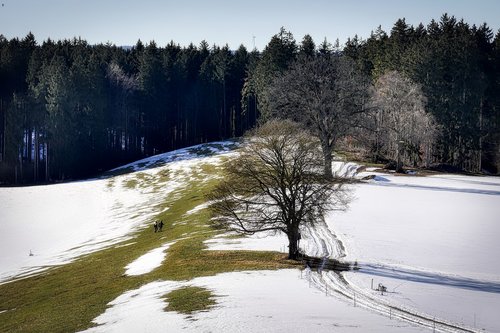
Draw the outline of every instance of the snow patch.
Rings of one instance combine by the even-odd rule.
[[[374,181],[383,182],[390,182],[390,180],[386,177],[385,177],[379,175],[375,175],[373,179]]]
[[[131,242],[124,244],[115,246],[115,248],[119,248],[131,246],[132,245],[137,243],[135,242]]]
[[[311,287],[306,277],[301,275],[300,270],[280,270],[278,271],[262,271],[225,273],[210,277],[204,277],[185,282],[159,281],[153,282],[123,294],[110,303],[108,309],[92,321],[99,326],[88,329],[84,332],[163,332],[167,331],[178,332],[268,332],[354,332],[424,332],[424,329],[400,321],[390,321],[385,318],[347,304],[335,297],[326,297],[324,293]],[[166,301],[161,298],[171,291],[186,286],[197,286],[211,290],[216,297],[217,305],[207,312],[198,312],[188,316],[173,312],[165,312]]]
[[[191,215],[196,213],[200,211],[209,207],[210,205],[210,203],[208,202],[201,204],[192,209],[185,213],[187,215]]]
[[[158,248],[152,250],[136,259],[125,267],[126,269],[125,275],[132,276],[142,275],[150,272],[161,265],[164,260],[166,256],[166,252],[171,245],[175,244],[175,242],[171,242],[165,244]]]
[[[222,154],[231,152],[234,147],[237,143],[229,141],[223,141],[219,142],[214,142],[206,144],[202,144],[161,154],[156,155],[137,161],[128,164],[111,170],[109,171],[113,172],[130,169],[135,172],[140,171],[144,171],[152,168],[156,168],[174,162],[184,161],[189,159],[206,157],[211,154],[215,155],[216,154],[220,155]]]

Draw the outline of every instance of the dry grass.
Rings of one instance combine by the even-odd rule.
[[[203,242],[215,235],[216,231],[209,228],[208,213],[204,210],[186,216],[186,212],[203,203],[205,195],[213,187],[216,180],[207,180],[206,171],[217,172],[218,168],[211,166],[202,166],[202,172],[184,188],[171,196],[177,200],[164,203],[158,207],[158,212],[170,207],[163,213],[153,218],[165,221],[164,232],[155,234],[148,228],[136,233],[133,240],[134,244],[124,247],[112,247],[80,258],[72,263],[48,270],[40,275],[0,285],[0,332],[74,332],[91,327],[93,319],[105,311],[108,303],[126,291],[156,280],[188,280],[198,277],[233,271],[286,268],[293,267],[295,263],[287,260],[284,254],[272,252],[238,251],[206,251]],[[126,265],[145,253],[170,241],[186,237],[186,233],[188,238],[178,241],[169,248],[167,258],[160,267],[147,274],[131,277],[124,275]],[[200,291],[184,290],[167,297],[175,298],[174,307],[186,313],[208,308],[214,296]],[[149,179],[129,180],[132,187],[134,180],[144,186]],[[165,172],[162,177],[169,178],[169,173]],[[199,296],[191,298],[193,293]],[[185,222],[180,224],[174,222]]]

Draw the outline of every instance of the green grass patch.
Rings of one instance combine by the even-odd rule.
[[[172,291],[165,296],[165,300],[169,303],[168,304],[164,311],[172,311],[188,315],[190,315],[194,312],[207,311],[216,304],[216,297],[210,290],[200,287],[188,286]]]
[[[115,178],[111,178],[107,181],[106,186],[109,189],[113,189],[115,185]]]
[[[135,189],[137,187],[138,183],[139,182],[135,179],[131,179],[124,181],[124,187],[128,188],[129,189]]]
[[[51,269],[39,275],[0,285],[0,332],[73,332],[83,330],[92,326],[92,320],[105,311],[108,303],[126,291],[138,288],[143,285],[157,280],[175,280],[180,281],[234,271],[272,269],[296,267],[297,263],[287,260],[285,254],[274,252],[236,251],[207,251],[203,242],[213,237],[217,232],[209,227],[209,210],[202,210],[196,213],[187,215],[186,213],[204,202],[205,196],[218,181],[204,172],[220,172],[217,167],[207,165],[198,167],[195,176],[183,187],[170,195],[169,199],[156,207],[160,213],[151,220],[163,219],[165,225],[162,233],[154,233],[149,226],[133,235],[133,239],[125,241],[119,245],[134,243],[123,247],[115,246],[82,257],[71,263]],[[173,240],[179,240],[168,249],[166,259],[161,266],[147,274],[130,277],[125,275],[125,266],[147,252]],[[149,185],[160,186],[173,176],[168,172],[161,176],[153,179],[145,178],[143,186]],[[206,295],[202,296],[192,305],[183,305],[181,300],[176,302],[190,310],[207,304],[201,301]],[[138,186],[135,179],[130,181],[130,186]]]
[[[164,182],[170,180],[171,171],[168,169],[164,169],[157,173],[157,177],[161,178],[159,180],[160,182]]]

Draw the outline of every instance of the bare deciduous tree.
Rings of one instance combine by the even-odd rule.
[[[338,139],[348,135],[358,124],[362,114],[365,110],[365,103],[369,101],[368,94],[369,81],[356,68],[353,62],[347,57],[336,55],[324,55],[313,59],[309,58],[300,60],[293,64],[290,69],[275,78],[268,90],[268,100],[272,111],[276,117],[290,119],[303,124],[308,128],[310,132],[320,140],[324,159],[324,172],[327,177],[332,177],[332,154]]]
[[[322,172],[323,159],[318,141],[296,124],[289,121],[280,121],[274,120],[263,125],[246,136],[246,141],[238,156],[225,165],[225,177],[208,198],[213,202],[211,209],[217,224],[233,231],[250,234],[266,231],[281,231],[289,237],[289,259],[296,259],[298,255],[298,247],[299,231],[304,224],[312,224],[323,218],[325,211],[335,208],[344,209],[349,201],[340,181],[335,183],[326,179]]]
[[[430,158],[430,152],[436,138],[437,128],[433,117],[425,111],[426,99],[419,85],[395,71],[391,71],[380,77],[376,82],[372,100],[375,107],[374,119],[377,150],[382,149],[391,158],[397,161],[397,168],[401,170],[403,162],[411,163],[415,166],[423,153],[427,162]]]

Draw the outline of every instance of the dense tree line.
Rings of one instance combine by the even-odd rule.
[[[391,71],[398,71],[420,86],[426,98],[426,110],[433,116],[439,127],[439,132],[432,156],[434,162],[445,163],[461,169],[473,172],[483,171],[498,172],[500,141],[500,100],[498,92],[500,88],[500,30],[495,36],[487,25],[475,26],[445,14],[441,18],[439,22],[433,20],[426,27],[422,24],[415,27],[407,24],[404,19],[398,20],[388,34],[379,27],[366,41],[355,37],[347,41],[344,53],[355,60],[362,69],[374,81]]]
[[[335,136],[347,136],[358,141],[367,150],[367,155],[377,161],[397,158],[409,165],[439,165],[472,172],[498,172],[500,164],[500,99],[497,93],[500,89],[500,30],[495,36],[486,23],[478,27],[444,14],[438,22],[432,20],[426,28],[422,23],[416,27],[407,24],[404,19],[398,20],[388,34],[379,27],[366,41],[355,37],[349,40],[342,50],[337,43],[333,46],[325,40],[317,47],[310,36],[305,36],[300,44],[284,29],[274,36],[264,50],[259,62],[250,68],[243,90],[243,99],[255,99],[261,119],[265,120],[286,109],[289,119],[298,120],[296,115],[307,115],[307,108],[296,106],[302,104],[314,105],[314,93],[306,95],[299,93],[307,88],[306,84],[297,82],[307,77],[311,80],[317,80],[316,88],[323,84],[325,88],[335,90],[334,84],[342,84],[344,70],[327,79],[329,68],[314,73],[314,63],[318,63],[318,58],[350,58],[373,85],[370,99],[366,99],[363,106],[356,111],[352,108],[348,113],[365,112],[365,125],[357,122],[347,130],[330,126],[335,132],[329,130],[330,144],[333,148]],[[397,80],[384,80],[396,85],[398,81],[406,82],[406,86],[419,90],[419,94],[413,94],[414,101],[399,101],[400,105],[413,106],[413,111],[387,112],[389,105],[385,104],[385,111],[379,109],[382,105],[375,89],[381,89],[380,81],[387,75],[401,77]],[[323,124],[342,114],[342,110],[323,112],[317,107],[314,116],[322,114],[327,116],[319,120]],[[327,109],[335,103],[335,92],[318,98],[319,104],[329,102],[322,106]],[[374,126],[373,120],[380,119],[380,115],[392,117],[392,124],[388,122]],[[319,126],[313,127],[308,122],[312,132],[318,132]],[[317,89],[318,93],[324,94],[326,89]],[[349,88],[349,84],[344,84],[341,90]],[[385,89],[397,91],[397,86]],[[385,131],[383,137],[375,131]],[[297,87],[295,91],[289,92],[291,87]],[[354,118],[341,121],[353,122]],[[411,123],[400,123],[406,119]],[[324,84],[325,80],[329,81],[329,86]]]
[[[111,45],[90,45],[83,39],[37,42],[31,33],[22,39],[7,39],[0,34],[0,183],[27,183],[85,177],[135,159],[193,144],[239,136],[254,126],[258,119],[265,120],[277,115],[273,108],[288,108],[269,98],[285,98],[299,106],[305,102],[286,94],[287,88],[293,86],[307,88],[306,83],[296,84],[293,77],[301,73],[324,80],[336,81],[333,69],[333,80],[322,68],[322,59],[329,58],[328,64],[343,64],[342,72],[364,75],[375,87],[386,74],[397,72],[403,82],[419,87],[424,97],[425,111],[440,130],[432,132],[436,139],[425,153],[427,162],[444,163],[469,171],[498,171],[500,138],[500,31],[495,37],[486,24],[476,27],[444,14],[439,21],[414,27],[406,23],[404,19],[398,20],[388,34],[378,27],[366,41],[354,36],[343,49],[325,40],[318,46],[308,34],[298,43],[291,33],[282,28],[270,41],[262,52],[248,52],[242,45],[237,51],[203,42],[198,46],[181,47],[173,42],[161,48],[153,41],[146,45],[139,41],[134,47],[124,48]],[[390,159],[397,135],[389,135],[365,134],[374,128],[365,125],[364,132],[347,131],[326,133],[334,138],[347,135],[356,137],[376,159],[385,151]],[[328,117],[332,116],[322,103],[338,93],[333,90],[326,100],[313,101]],[[421,153],[414,143],[411,158],[415,165]],[[368,111],[370,107],[368,99],[364,97],[357,110]],[[395,112],[389,113],[385,112],[378,114],[400,118]],[[283,84],[277,91],[275,82],[281,79]],[[413,142],[421,142],[412,136]]]
[[[243,46],[235,51],[202,42],[198,47],[191,45],[183,48],[172,42],[161,49],[153,41],[146,45],[139,41],[135,46],[129,49],[108,45],[89,45],[82,39],[57,41],[48,40],[37,46],[34,35],[30,34],[21,40],[0,38],[0,182],[23,183],[84,177],[138,158],[194,144],[238,136],[255,124],[256,116],[251,112],[242,113],[241,93],[248,64],[256,54],[249,53]]]

